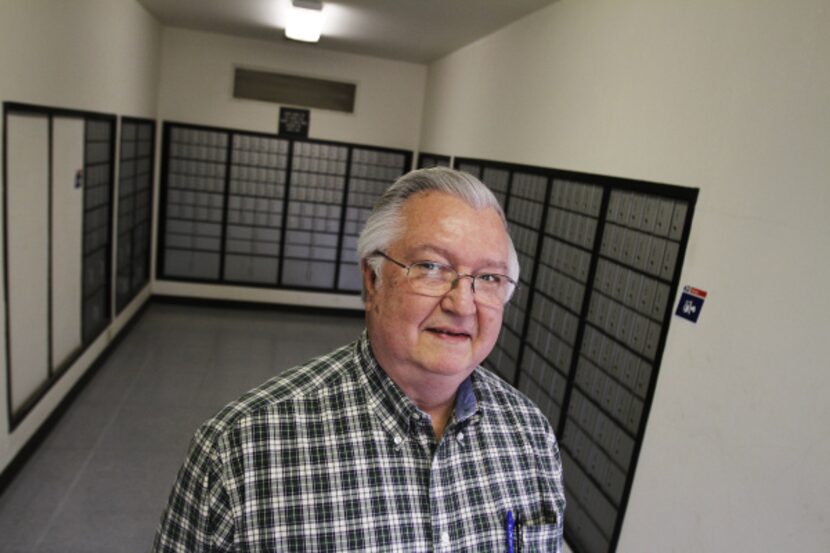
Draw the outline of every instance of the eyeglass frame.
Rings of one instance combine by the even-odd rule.
[[[451,265],[435,261],[431,261],[425,260],[413,262],[408,265],[394,259],[384,252],[380,250],[375,250],[372,255],[381,257],[406,270],[406,277],[409,282],[409,272],[414,265],[425,263],[433,263],[448,268],[454,272],[456,277],[450,281],[450,286],[448,290],[442,294],[437,296],[433,296],[426,294],[429,297],[443,297],[454,289],[457,283],[463,278],[471,277],[471,289],[473,293],[473,297],[476,298],[475,284],[476,280],[480,277],[489,275],[496,276],[506,279],[509,283],[513,285],[513,289],[507,299],[499,305],[503,306],[507,304],[519,288],[519,283],[507,275],[499,273],[488,272],[477,274],[465,274],[461,273]]]

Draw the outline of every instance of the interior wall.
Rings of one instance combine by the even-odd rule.
[[[357,85],[355,113],[345,113],[311,108],[309,137],[314,138],[414,150],[418,142],[427,69],[425,65],[394,61],[309,48],[299,44],[260,41],[176,28],[164,28],[163,57],[158,99],[160,119],[270,133],[278,131],[279,104],[233,98],[233,78],[235,66],[352,83]]]
[[[830,495],[830,377],[824,348],[830,326],[830,240],[830,194],[826,179],[830,171],[830,32],[830,6],[823,0],[781,2],[650,0],[562,0],[430,65],[420,150],[502,160],[701,188],[681,282],[710,292],[697,325],[673,317],[618,551],[827,551],[830,547],[827,500]]]
[[[161,47],[161,26],[134,0],[74,0],[70,2],[57,2],[49,0],[3,0],[0,6],[0,101],[5,101],[154,118],[156,114],[157,89]],[[91,345],[87,353],[77,360],[13,433],[9,432],[5,403],[7,395],[5,340],[0,347],[0,470],[4,469],[123,325],[135,313],[135,306],[148,296],[146,290],[132,308],[125,310],[104,335]],[[0,319],[0,336],[5,336],[5,314]],[[5,296],[0,304],[0,313],[5,313]],[[0,152],[5,147],[0,138]]]

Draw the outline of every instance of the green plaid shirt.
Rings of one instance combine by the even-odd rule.
[[[507,550],[506,515],[510,510],[519,523],[514,534],[523,551],[561,551],[564,500],[558,447],[548,421],[528,399],[480,367],[460,386],[453,415],[440,442],[436,442],[429,417],[412,403],[376,363],[365,332],[358,341],[288,371],[233,402],[198,429],[176,483],[155,540],[154,551],[188,553],[220,551],[272,552],[279,551],[328,551],[393,552],[450,551],[491,552]]]

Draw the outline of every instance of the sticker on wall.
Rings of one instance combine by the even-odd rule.
[[[286,138],[307,138],[310,124],[310,110],[306,109],[301,109],[281,107],[279,118],[279,136]]]
[[[675,314],[692,322],[696,323],[708,292],[686,285],[683,290]]]

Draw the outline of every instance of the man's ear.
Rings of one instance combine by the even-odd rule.
[[[365,258],[361,262],[362,276],[364,289],[367,301],[373,297],[376,291],[378,276]]]

